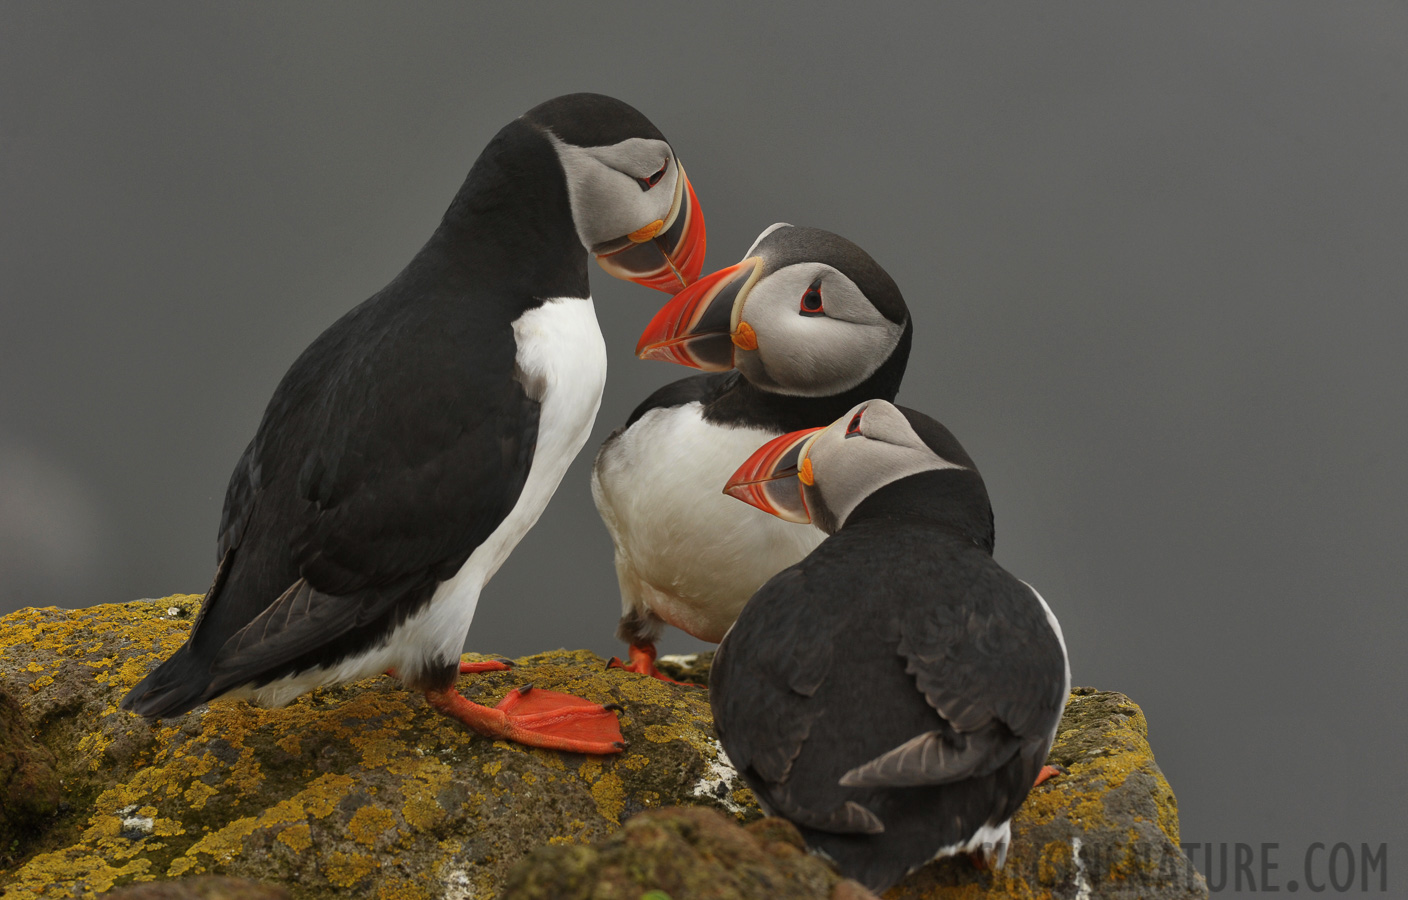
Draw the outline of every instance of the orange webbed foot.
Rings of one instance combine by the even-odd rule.
[[[631,663],[625,663],[615,656],[607,663],[607,668],[619,668],[651,677],[664,682],[680,686],[693,687],[705,687],[696,683],[676,681],[667,676],[654,665],[657,654],[654,644],[635,645],[631,644],[628,653]]]
[[[453,689],[426,692],[427,700],[440,712],[463,723],[475,731],[489,737],[509,740],[525,745],[570,752],[608,754],[621,752],[626,745],[614,710],[620,709],[613,704],[605,706],[571,695],[539,689],[529,685],[513,690],[493,708],[473,703]]]

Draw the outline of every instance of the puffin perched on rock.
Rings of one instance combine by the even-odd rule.
[[[763,442],[796,429],[824,425],[863,399],[895,397],[909,357],[913,326],[904,299],[892,278],[860,247],[829,231],[778,223],[763,231],[740,263],[707,276],[674,297],[651,321],[636,348],[639,358],[667,360],[706,371],[662,387],[645,400],[599,450],[592,474],[593,499],[613,539],[623,609],[617,636],[630,646],[628,669],[667,680],[654,666],[657,637],[667,623],[705,641],[719,642],[748,599],[768,578],[805,557],[823,537],[812,529],[799,529],[728,500],[717,488]]]
[[[711,668],[710,691],[718,739],[765,808],[798,824],[809,845],[834,860],[842,872],[879,893],[933,858],[963,852],[979,854],[987,865],[1002,866],[1010,838],[1009,821],[1034,784],[1057,771],[1044,765],[1069,693],[1069,670],[1060,626],[1040,595],[993,561],[993,518],[985,485],[969,456],[947,428],[919,413],[876,400],[860,404],[829,426],[787,434],[761,447],[728,482],[726,492],[789,522],[811,522],[829,535],[806,559],[775,576],[752,597],[719,647]]]
[[[504,663],[462,664],[459,659],[481,589],[540,515],[590,431],[605,383],[606,357],[589,290],[589,257],[615,276],[674,293],[698,277],[706,249],[700,204],[670,144],[647,118],[620,100],[593,94],[572,94],[542,103],[499,131],[478,158],[429,241],[390,284],[335,322],[302,353],[280,383],[230,480],[219,530],[216,576],[187,643],[127,694],[122,707],[153,718],[177,715],[218,696],[240,696],[278,706],[315,687],[390,672],[426,695],[431,705],[485,735],[561,750],[609,754],[623,747],[617,719],[610,709],[570,696],[522,686],[493,708],[472,704],[454,689],[458,673],[507,668]]]

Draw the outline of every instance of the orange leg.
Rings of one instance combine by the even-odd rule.
[[[656,679],[672,684],[691,687],[704,687],[697,684],[673,680],[657,669],[654,664],[657,656],[657,650],[653,644],[630,644],[628,653],[630,660],[629,664],[623,663],[618,657],[614,657],[607,663],[607,668],[620,668],[640,674],[647,675]]]
[[[491,708],[471,702],[454,689],[425,691],[427,700],[436,710],[463,723],[482,735],[542,748],[581,753],[606,754],[621,752],[626,746],[612,705],[604,706],[570,695],[538,689],[529,685],[512,690],[499,704]]]

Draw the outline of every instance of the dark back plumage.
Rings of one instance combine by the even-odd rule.
[[[877,490],[853,510],[843,526],[800,563],[778,574],[754,595],[719,648],[709,682],[719,740],[764,804],[798,824],[810,845],[826,852],[845,874],[881,891],[944,849],[965,844],[983,827],[1004,824],[1025,798],[1046,757],[1065,698],[1065,651],[1032,590],[991,558],[991,513],[976,471],[949,469],[910,476]]]

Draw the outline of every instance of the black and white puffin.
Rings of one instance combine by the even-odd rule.
[[[720,743],[765,808],[798,824],[809,845],[830,857],[844,874],[879,892],[934,857],[964,852],[1001,867],[1010,838],[1009,821],[1034,784],[1056,772],[1044,764],[1068,696],[1070,677],[1061,627],[1039,594],[993,560],[993,518],[985,485],[971,459],[948,429],[922,414],[876,400],[860,404],[828,427],[786,434],[759,449],[728,482],[725,492],[791,522],[811,522],[829,535],[806,559],[778,574],[752,597],[717,650],[710,676],[711,702]]]
[[[669,384],[648,397],[601,447],[593,468],[593,497],[613,540],[623,609],[617,635],[630,646],[628,669],[664,678],[654,666],[656,640],[665,623],[711,643],[720,640],[750,596],[772,575],[804,558],[822,538],[815,530],[795,528],[730,501],[716,489],[762,442],[797,429],[827,424],[862,399],[895,397],[908,359],[913,328],[904,299],[891,277],[863,249],[831,232],[779,223],[762,232],[740,263],[708,276],[678,294],[656,315],[640,339],[637,355],[696,367],[709,372]]]
[[[705,251],[704,223],[697,199],[669,143],[648,119],[621,101],[595,94],[571,94],[542,103],[502,129],[481,153],[429,241],[390,284],[328,327],[297,359],[276,390],[229,483],[218,538],[216,576],[187,643],[127,694],[122,706],[148,717],[173,716],[219,696],[241,696],[278,706],[315,687],[391,671],[433,706],[485,735],[556,749],[606,753],[622,747],[617,717],[607,708],[563,694],[521,687],[493,709],[471,703],[454,689],[458,673],[506,667],[502,663],[460,664],[461,652],[481,589],[537,519],[590,432],[604,386],[607,357],[589,291],[588,260],[591,255],[612,275],[673,292],[697,278]]]

